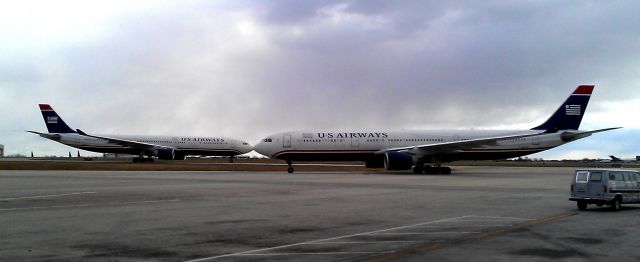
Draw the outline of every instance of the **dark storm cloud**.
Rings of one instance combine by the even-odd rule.
[[[13,102],[9,113],[29,112],[28,117],[9,116],[13,137],[24,136],[14,130],[43,128],[35,104],[47,101],[62,113],[66,121],[89,131],[112,133],[220,135],[245,138],[253,143],[272,132],[295,129],[337,129],[378,128],[385,129],[462,127],[466,128],[527,127],[543,121],[578,84],[596,84],[596,91],[584,122],[586,128],[628,124],[588,120],[600,111],[599,120],[610,109],[599,104],[640,100],[637,91],[639,80],[633,69],[639,66],[640,35],[634,25],[640,24],[636,3],[631,1],[592,2],[432,1],[234,1],[229,2],[191,2],[120,14],[108,22],[101,39],[52,45],[41,43],[43,51],[28,55],[23,51],[10,54],[16,66],[0,69],[4,108],[10,95]],[[20,87],[30,87],[37,92],[8,91],[9,79]]]
[[[636,53],[638,35],[634,29],[626,26],[638,20],[631,10],[624,5],[589,3],[567,4],[563,5],[492,2],[479,4],[442,3],[436,4],[402,2],[398,4],[356,1],[330,4],[317,8],[313,18],[300,19],[292,25],[308,30],[300,37],[273,37],[284,56],[280,61],[274,61],[278,66],[265,68],[270,80],[281,78],[276,86],[267,86],[264,90],[278,90],[281,98],[287,97],[287,105],[297,107],[296,100],[314,99],[319,100],[315,105],[328,104],[336,112],[330,120],[341,125],[422,125],[432,123],[436,126],[446,124],[474,126],[492,126],[506,119],[521,122],[531,121],[531,115],[511,110],[520,108],[524,112],[547,107],[534,117],[539,120],[552,111],[576,85],[584,83],[597,83],[600,89],[610,89],[608,93],[629,92],[635,87],[617,82],[615,77],[617,70],[607,64],[634,65],[636,56],[628,56],[629,52]],[[315,118],[324,118],[325,110],[304,109]],[[333,26],[330,10],[342,15],[344,20]],[[280,20],[267,17],[266,23],[273,22],[276,27],[284,27]],[[309,120],[304,126],[318,122]],[[373,119],[358,117],[374,115]],[[349,116],[362,120],[352,120]]]

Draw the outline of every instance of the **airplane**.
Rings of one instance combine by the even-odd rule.
[[[234,156],[247,153],[253,150],[247,142],[237,139],[222,137],[167,136],[102,135],[90,135],[78,129],[74,130],[68,126],[49,104],[38,104],[49,133],[27,131],[48,139],[79,149],[101,153],[109,153],[130,154],[140,156],[133,158],[133,162],[154,162],[154,157],[165,160],[183,160],[189,155],[224,156],[229,156],[229,162],[233,161]]]
[[[415,173],[438,174],[450,174],[452,169],[441,164],[461,160],[490,160],[514,158],[547,150],[597,133],[620,128],[621,127],[608,128],[590,131],[582,131],[578,129],[594,87],[593,85],[580,85],[565,101],[547,121],[529,130],[434,130],[412,131],[295,131],[273,134],[261,140],[254,148],[256,152],[271,158],[285,160],[288,165],[288,173],[294,173],[292,161],[363,161],[366,167],[373,168],[383,167],[387,170],[411,170]]]
[[[613,155],[608,156],[611,158],[610,162],[615,163],[620,163],[637,162],[634,160],[627,160],[619,158]]]

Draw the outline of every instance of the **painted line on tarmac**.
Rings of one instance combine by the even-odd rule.
[[[98,192],[74,192],[72,193],[59,194],[51,195],[46,195],[32,196],[18,197],[8,198],[4,198],[0,199],[0,201],[23,200],[21,199],[31,199],[50,198],[57,197],[74,195],[87,194],[94,194]]]
[[[154,200],[138,201],[118,203],[113,203],[109,204],[109,203],[103,205],[95,204],[86,204],[66,205],[44,206],[28,207],[10,208],[0,209],[0,211],[7,211],[30,210],[45,209],[64,208],[87,207],[94,207],[117,206],[127,205],[146,204],[158,203],[169,202],[176,202],[181,200],[179,199],[173,199],[169,200]]]
[[[369,235],[384,232],[426,225],[450,221],[468,217],[469,216],[463,216],[459,217],[438,220],[419,223],[417,224],[396,227],[379,230],[372,231],[340,236],[322,239],[313,240],[285,245],[278,246],[266,248],[258,249],[226,254],[195,259],[185,261],[188,262],[196,262],[213,260],[221,258],[247,255],[253,253],[261,253],[261,252],[304,245],[315,244],[321,242],[325,242],[335,240],[348,238],[358,236]]]
[[[394,251],[380,252],[359,252],[356,251],[352,252],[295,252],[273,253],[253,253],[239,254],[234,256],[284,256],[305,255],[347,255],[370,254],[386,254],[391,253]]]
[[[462,238],[440,243],[431,243],[414,247],[407,249],[382,256],[382,257],[367,259],[366,262],[380,262],[393,260],[397,260],[404,257],[421,253],[425,253],[431,251],[448,247],[457,244],[468,241],[478,240],[514,231],[520,229],[559,220],[577,214],[575,213],[562,213],[557,215],[547,217],[539,219],[532,220],[528,222],[486,232]],[[467,217],[473,217],[472,215]]]
[[[315,243],[311,243],[308,245],[321,245],[340,244],[368,244],[389,243],[412,243],[423,242],[425,241],[407,240],[381,240],[379,241],[331,241]]]
[[[441,234],[477,234],[482,232],[460,232],[452,231],[450,232],[397,232],[399,233],[387,232],[383,233],[371,234],[370,235],[416,235],[422,235]]]
[[[534,219],[526,218],[510,217],[492,216],[469,216],[470,220],[468,221],[487,221],[506,220],[536,220]],[[486,218],[486,220],[481,220],[481,219]],[[478,218],[482,218],[480,219],[476,219]]]

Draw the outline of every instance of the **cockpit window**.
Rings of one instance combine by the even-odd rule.
[[[241,143],[244,145],[248,145],[248,143],[246,142]]]
[[[263,139],[263,142],[272,142],[272,139],[270,138],[265,138],[267,139]]]

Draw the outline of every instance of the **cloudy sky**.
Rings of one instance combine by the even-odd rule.
[[[591,129],[621,126],[625,129],[603,133],[533,156],[548,158],[604,158],[611,154],[627,158],[640,154],[640,19],[640,2],[631,1],[237,1],[32,1],[7,1],[0,5],[0,143],[5,145],[7,154],[65,155],[73,149],[28,133],[23,130],[46,130],[36,104],[49,102],[72,127],[95,133],[220,136],[242,137],[253,144],[271,133],[289,130],[312,129],[527,129],[542,123],[579,84],[595,84],[596,88],[580,129]]]

